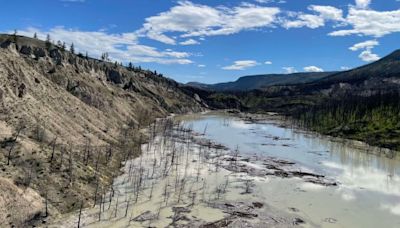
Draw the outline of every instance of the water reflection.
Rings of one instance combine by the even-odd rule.
[[[309,169],[322,173],[339,181],[341,185],[333,190],[343,201],[352,202],[359,200],[370,200],[377,205],[376,209],[390,212],[400,216],[400,161],[396,159],[390,159],[382,155],[375,155],[378,149],[366,146],[362,144],[346,141],[342,141],[301,131],[283,127],[276,122],[254,123],[249,123],[237,118],[217,115],[207,115],[187,122],[192,124],[195,131],[202,132],[207,125],[206,136],[232,148],[239,146],[241,153],[259,154],[291,160]],[[327,191],[327,188],[305,183],[301,187],[308,191]]]

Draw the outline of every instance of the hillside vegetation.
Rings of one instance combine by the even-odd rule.
[[[231,91],[232,92],[249,91],[258,89],[262,89],[267,87],[279,85],[290,85],[302,83],[307,83],[319,80],[324,78],[330,75],[335,74],[335,72],[310,72],[308,73],[279,74],[254,75],[241,77],[237,80],[233,82],[220,83],[214,84],[205,84],[193,82],[188,83],[187,85],[193,87],[201,89],[206,90],[221,92]]]
[[[364,141],[370,144],[400,151],[400,130],[399,125],[400,121],[400,49],[376,62],[351,70],[332,74],[312,82],[299,84],[284,84],[271,86],[256,90],[246,91],[205,91],[201,92],[199,88],[188,87],[184,88],[198,94],[213,108],[231,108],[254,112],[266,112],[270,111],[277,112],[290,117],[302,126],[326,134]]]

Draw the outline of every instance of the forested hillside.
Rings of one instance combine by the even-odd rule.
[[[380,146],[400,151],[400,101],[399,97],[400,91],[400,51],[396,51],[376,62],[351,70],[332,74],[313,82],[298,84],[284,84],[271,86],[256,90],[248,91],[237,91],[223,92],[201,91],[197,89],[185,88],[199,94],[212,108],[232,108],[244,111],[259,112],[273,111],[289,116],[301,125],[316,131],[326,134],[365,141],[372,145]]]

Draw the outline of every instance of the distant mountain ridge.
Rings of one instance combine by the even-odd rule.
[[[200,89],[210,90],[217,91],[247,91],[266,88],[266,87],[278,85],[291,85],[296,84],[307,83],[322,79],[338,72],[302,72],[304,73],[282,74],[272,74],[256,75],[244,76],[233,82],[220,83],[214,84],[206,84],[195,82],[190,82],[185,85],[193,87]]]

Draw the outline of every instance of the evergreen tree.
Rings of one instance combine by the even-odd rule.
[[[49,34],[47,34],[46,41],[45,45],[46,43],[46,48],[49,49],[51,48],[51,38]]]
[[[75,50],[73,42],[70,47],[70,52],[73,54],[75,54]]]
[[[16,44],[17,40],[17,31],[15,28],[13,35],[12,34],[13,39],[13,43],[14,41]]]
[[[131,71],[133,67],[133,66],[131,62],[130,61],[128,67]]]
[[[37,33],[35,32],[33,37],[34,39],[38,39]]]
[[[66,44],[64,41],[61,46],[61,50],[64,51],[66,50]]]
[[[109,60],[108,55],[108,53],[106,52],[104,53],[102,53],[101,58],[101,60],[106,61],[108,61]]]

